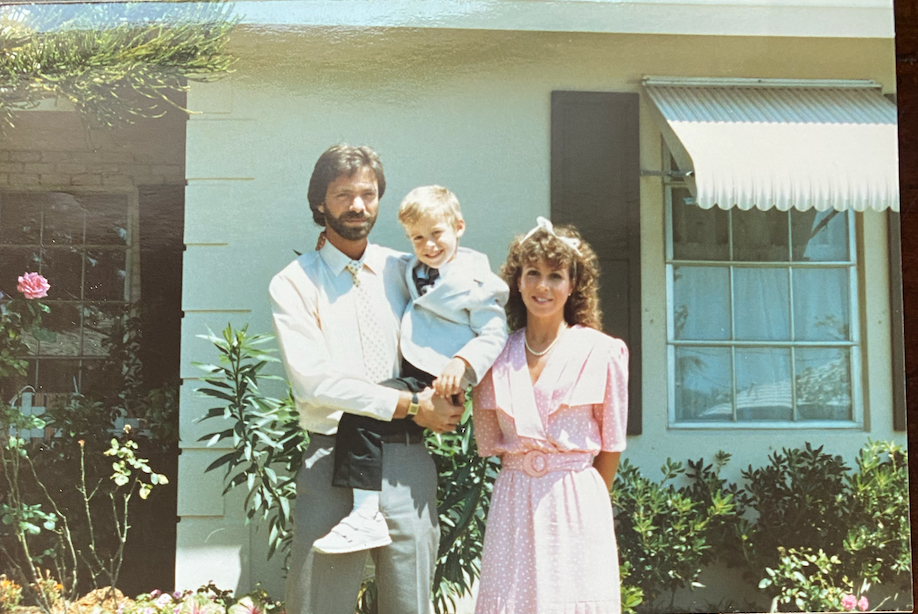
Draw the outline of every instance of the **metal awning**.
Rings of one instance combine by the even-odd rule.
[[[899,210],[896,106],[883,96],[877,83],[866,81],[740,79],[700,79],[648,77],[642,82],[656,112],[663,136],[699,207],[706,209],[716,206],[721,208],[799,210]]]

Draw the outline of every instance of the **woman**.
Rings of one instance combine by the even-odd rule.
[[[623,342],[602,333],[597,291],[598,269],[596,255],[573,228],[555,228],[541,217],[536,228],[512,243],[501,273],[511,290],[507,309],[511,334],[505,349],[474,392],[474,427],[480,455],[500,455],[503,465],[495,485],[487,525],[476,614],[617,614],[621,611],[618,560],[609,492],[626,435],[628,352]]]

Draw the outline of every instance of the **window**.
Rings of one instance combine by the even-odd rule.
[[[86,390],[107,354],[105,342],[112,325],[120,318],[131,301],[138,298],[136,268],[139,264],[135,247],[136,195],[127,193],[2,192],[0,197],[0,290],[8,297],[17,297],[17,277],[27,271],[39,272],[49,280],[51,287],[48,297],[42,300],[52,311],[43,317],[43,327],[50,331],[48,338],[26,337],[30,346],[29,369],[26,383],[41,393],[63,393]]]
[[[703,210],[692,203],[688,189],[675,181],[667,187],[668,350],[670,381],[670,425],[682,427],[853,427],[861,423],[857,377],[859,361],[854,220],[852,212],[824,211]]]

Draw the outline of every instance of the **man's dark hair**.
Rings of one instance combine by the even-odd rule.
[[[341,176],[351,177],[363,167],[370,167],[374,172],[377,182],[379,199],[384,195],[386,183],[382,164],[376,151],[368,146],[362,146],[356,147],[345,144],[341,144],[330,147],[321,155],[316,164],[310,180],[307,196],[314,221],[319,226],[325,226],[325,215],[318,209],[325,201],[328,185]]]

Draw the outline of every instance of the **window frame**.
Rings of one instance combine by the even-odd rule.
[[[706,430],[723,430],[832,429],[843,430],[862,429],[864,425],[864,392],[862,382],[862,347],[859,273],[862,254],[858,249],[857,232],[858,217],[850,209],[844,213],[848,220],[848,235],[849,261],[758,261],[678,260],[673,257],[673,190],[687,187],[686,181],[664,173],[664,211],[666,298],[666,332],[668,425],[669,429]],[[730,319],[731,328],[735,325],[734,278],[736,268],[785,268],[788,272],[788,302],[790,310],[790,331],[794,325],[793,269],[848,268],[849,341],[737,341],[732,338],[725,340],[691,341],[675,339],[674,294],[674,271],[676,266],[690,266],[727,268],[729,273]],[[796,348],[808,346],[822,348],[846,348],[850,350],[851,420],[753,420],[739,421],[736,417],[736,350],[744,348]],[[731,350],[732,421],[719,420],[695,421],[678,420],[676,414],[676,348],[681,346],[702,347],[725,347]],[[733,230],[732,217],[734,210],[730,208],[728,215],[729,250],[732,258],[733,244]],[[791,385],[794,417],[798,413],[796,385]],[[795,354],[791,351],[790,360],[791,378],[795,372]],[[672,159],[664,147],[665,158],[673,170]]]
[[[76,196],[87,195],[101,195],[126,196],[127,220],[127,235],[124,248],[126,277],[125,284],[125,299],[117,301],[106,301],[79,299],[55,299],[53,295],[54,280],[49,280],[52,284],[52,288],[47,299],[41,299],[52,307],[54,303],[80,305],[98,303],[107,303],[123,305],[136,304],[140,299],[140,243],[139,192],[136,186],[73,186],[38,185],[34,186],[10,186],[0,189],[0,196],[11,194],[23,194],[62,193]],[[79,377],[78,384],[82,390],[82,381],[84,361],[102,361],[106,357],[84,354],[81,341],[81,352],[77,355],[62,355],[30,354],[26,357],[30,362],[37,361],[75,360],[79,362]],[[27,381],[27,386],[32,388],[36,394],[49,395],[62,394],[55,391],[43,391],[37,387],[38,379]]]

